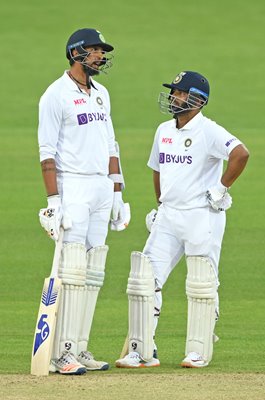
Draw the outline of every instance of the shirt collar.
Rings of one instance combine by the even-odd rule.
[[[62,77],[69,89],[76,91],[78,91],[79,93],[80,90],[77,85],[70,77],[68,74],[68,70],[64,71],[63,77]]]
[[[66,70],[65,72],[64,70],[63,78],[65,82],[69,89],[80,92],[84,92],[80,89],[79,89],[78,85],[72,80],[68,74],[68,70]],[[91,78],[91,86],[96,90],[98,90],[96,86],[95,87],[96,82]]]
[[[186,130],[190,130],[194,128],[194,126],[195,126],[200,123],[203,118],[203,114],[200,112],[194,116],[188,123],[178,130],[181,131]]]

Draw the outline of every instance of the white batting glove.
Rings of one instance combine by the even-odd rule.
[[[60,195],[48,196],[48,207],[46,208],[40,209],[39,214],[40,223],[47,233],[49,237],[56,241],[59,236],[59,231],[61,224],[65,230],[71,228],[72,224],[71,220],[67,215],[63,216],[61,200]]]
[[[154,224],[157,214],[157,210],[156,209],[152,209],[151,212],[149,212],[146,216],[146,226],[148,231],[151,232],[153,224]]]
[[[217,185],[207,190],[206,195],[208,202],[213,209],[217,211],[224,211],[230,208],[232,204],[232,198],[228,192],[228,188],[224,186],[220,181]]]
[[[130,221],[131,217],[130,208],[129,203],[124,203],[122,199],[122,193],[120,192],[114,192],[113,204],[112,209],[112,217],[110,221],[110,226],[111,230],[117,231],[121,231],[125,229],[128,225]]]

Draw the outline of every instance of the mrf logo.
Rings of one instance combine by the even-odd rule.
[[[48,324],[46,320],[48,316],[47,314],[42,314],[38,322],[38,323],[37,327],[39,331],[36,333],[35,338],[34,344],[33,355],[35,355],[35,354],[44,341],[48,338],[50,333],[50,329]]]
[[[79,99],[75,99],[74,102],[75,105],[79,105],[86,104],[86,100],[83,98]]]
[[[162,143],[171,144],[173,143],[172,138],[162,138]]]

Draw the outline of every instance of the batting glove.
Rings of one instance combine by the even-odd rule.
[[[111,230],[117,231],[121,231],[125,229],[128,225],[130,221],[131,218],[130,207],[129,203],[124,203],[122,199],[122,193],[120,192],[114,192],[113,204],[112,209],[112,217],[110,221],[110,226]]]
[[[40,209],[39,214],[40,223],[41,225],[47,233],[49,237],[55,241],[57,241],[59,237],[59,232],[61,224],[65,230],[71,228],[72,224],[71,220],[67,215],[63,215],[61,200],[60,195],[54,195],[52,196],[48,196],[48,204],[47,208]]]
[[[157,210],[156,209],[152,209],[146,216],[146,221],[145,219],[146,225],[146,227],[149,232],[151,232],[153,224],[154,224],[157,214]]]
[[[213,209],[217,211],[225,211],[231,207],[232,203],[232,198],[228,192],[228,188],[224,186],[220,181],[217,185],[207,190],[206,195],[208,202]]]

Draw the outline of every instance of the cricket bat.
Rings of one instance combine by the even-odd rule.
[[[127,335],[125,339],[125,341],[120,355],[120,359],[124,358],[128,353],[129,351],[129,336]]]
[[[58,278],[58,270],[60,257],[62,249],[63,237],[63,229],[61,228],[58,240],[55,245],[55,250],[53,259],[52,268],[50,276],[45,279],[43,288],[41,298],[37,321],[35,330],[32,353],[31,364],[31,374],[38,376],[47,376],[49,373],[49,368],[52,350],[55,331],[57,314],[59,302],[61,283],[61,279]]]

